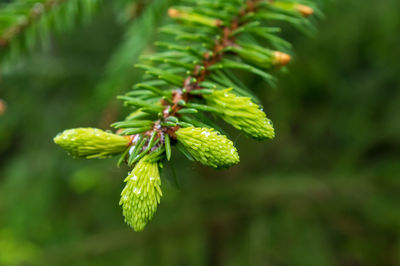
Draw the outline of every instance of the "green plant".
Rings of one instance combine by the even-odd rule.
[[[83,22],[88,20],[101,2],[101,0],[17,0],[10,3],[0,4],[0,57],[3,62],[13,60],[23,51],[34,48],[37,43],[44,45],[48,39],[51,30],[63,31],[63,29],[70,28],[75,25],[77,21]]]
[[[214,122],[212,118],[220,118],[251,137],[261,140],[270,139],[275,135],[272,123],[266,116],[251,93],[242,82],[235,77],[235,70],[246,71],[260,76],[268,83],[272,85],[275,79],[269,71],[285,66],[290,60],[290,44],[278,36],[281,28],[274,26],[274,22],[286,22],[305,31],[313,28],[308,18],[317,10],[315,3],[297,0],[266,1],[256,0],[196,0],[186,0],[185,5],[169,9],[168,14],[180,23],[162,27],[161,31],[175,36],[173,41],[156,43],[165,50],[143,58],[143,64],[136,65],[145,71],[144,81],[135,85],[132,91],[118,98],[125,101],[125,105],[132,109],[132,113],[123,121],[115,123],[111,126],[119,130],[114,134],[87,128],[67,130],[53,140],[75,157],[95,158],[121,153],[119,164],[125,162],[133,169],[126,179],[127,184],[121,195],[121,203],[126,222],[139,232],[154,215],[161,196],[159,168],[163,168],[163,161],[171,159],[171,146],[175,146],[190,159],[215,168],[227,168],[239,162],[237,150]]]

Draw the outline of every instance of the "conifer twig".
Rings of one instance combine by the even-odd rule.
[[[52,9],[57,7],[59,5],[68,0],[49,0],[41,4],[40,2],[34,4],[31,9],[27,13],[27,14],[24,18],[19,20],[17,24],[13,25],[7,29],[3,31],[3,32],[0,36],[0,48],[4,48],[8,46],[12,40],[14,38],[23,31],[27,28],[33,23],[41,18],[43,14]]]
[[[92,14],[98,5],[103,0],[19,0],[6,4],[0,5],[0,58],[2,61],[2,67],[5,68],[22,52],[32,49],[39,43],[44,44],[49,38],[49,33],[53,30],[60,31],[68,28],[75,24],[75,20],[86,21]]]
[[[185,0],[189,5],[168,9],[170,17],[182,23],[163,27],[162,31],[175,36],[175,42],[159,42],[157,45],[167,50],[144,58],[144,63],[135,66],[145,71],[144,81],[134,86],[133,90],[120,97],[133,111],[125,120],[111,125],[118,130],[115,135],[101,131],[84,128],[66,130],[55,138],[55,142],[75,156],[90,158],[109,156],[117,153],[122,154],[118,163],[125,162],[133,169],[125,180],[126,184],[120,202],[126,222],[136,231],[141,231],[154,215],[162,196],[159,169],[163,164],[164,159],[171,160],[171,146],[174,146],[189,159],[217,169],[231,167],[239,162],[239,155],[233,143],[212,120],[203,113],[211,113],[251,137],[259,140],[272,139],[276,135],[272,123],[258,104],[254,103],[244,85],[230,69],[238,69],[258,75],[268,82],[273,82],[273,76],[267,71],[284,66],[291,60],[291,56],[283,51],[267,48],[288,47],[288,43],[277,35],[281,28],[269,26],[268,21],[277,21],[286,22],[304,31],[312,26],[307,19],[317,8],[306,0]],[[267,41],[268,45],[263,45],[260,41]]]

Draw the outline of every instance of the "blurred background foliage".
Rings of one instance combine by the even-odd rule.
[[[73,30],[53,35],[45,49],[36,49],[1,71],[0,98],[6,102],[8,108],[0,117],[0,265],[286,265],[290,266],[371,265],[400,265],[400,37],[400,4],[399,0],[369,1],[358,0],[329,2],[324,9],[326,18],[318,24],[319,33],[311,38],[289,29],[283,34],[294,44],[296,56],[287,73],[278,73],[279,81],[277,88],[270,88],[256,77],[239,74],[257,93],[264,105],[264,109],[275,124],[278,136],[273,141],[258,143],[229,129],[241,155],[241,164],[226,171],[215,171],[190,162],[178,156],[172,160],[179,180],[174,180],[171,167],[166,165],[163,175],[164,198],[153,221],[142,233],[136,233],[125,225],[118,203],[127,169],[116,168],[116,158],[104,160],[74,160],[52,142],[52,138],[63,129],[84,126],[107,128],[110,123],[124,116],[127,111],[115,98],[141,77],[142,73],[131,67],[139,55],[153,51],[152,41],[163,37],[155,30],[162,23],[167,6],[175,1],[154,0],[131,4],[125,1],[127,12],[116,14],[111,1],[105,1],[90,23],[82,24]]]

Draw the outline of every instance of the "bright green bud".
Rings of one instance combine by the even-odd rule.
[[[226,136],[222,135],[210,128],[203,128],[190,127],[186,128],[181,128],[176,131],[177,140],[182,144],[195,159],[203,164],[216,168],[226,168],[236,164],[239,162],[239,157],[237,151],[232,142]]]
[[[159,173],[158,162],[151,162],[147,161],[149,155],[145,155],[136,165],[132,171],[125,180],[126,185],[121,194],[121,199],[119,204],[122,205],[125,222],[131,226],[136,231],[141,231],[152,218],[157,209],[162,193],[160,186],[161,186],[161,182]]]
[[[59,134],[54,138],[54,142],[62,147],[73,157],[96,158],[102,158],[123,152],[128,147],[129,139],[115,134],[109,133],[99,129],[91,128],[78,128],[66,130]]]
[[[275,135],[273,126],[271,121],[267,118],[265,113],[261,110],[258,105],[252,102],[250,98],[237,96],[231,92],[230,94],[231,89],[227,89],[223,90],[216,90],[210,95],[204,95],[205,100],[209,106],[216,108],[221,112],[220,116],[228,123],[232,125],[236,128],[243,131],[247,134],[254,138],[259,139],[274,138]]]
[[[311,16],[314,12],[313,8],[309,6],[293,2],[276,1],[274,2],[271,1],[269,4],[275,7],[282,9],[286,11],[296,11],[303,15],[305,17]]]
[[[183,20],[184,21],[196,23],[209,26],[211,27],[215,27],[220,26],[222,22],[221,20],[207,17],[198,14],[182,11],[184,10],[178,10],[174,8],[169,8],[168,13],[171,18]]]

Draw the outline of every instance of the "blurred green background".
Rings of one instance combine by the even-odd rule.
[[[1,74],[0,98],[4,99],[8,108],[0,118],[0,265],[208,265],[345,266],[400,265],[400,2],[396,0],[372,1],[355,0],[330,2],[323,8],[326,18],[318,23],[319,32],[311,38],[289,29],[284,35],[293,43],[296,54],[288,73],[278,73],[279,81],[277,88],[270,88],[258,78],[242,76],[260,98],[269,117],[273,120],[277,133],[276,140],[259,143],[229,129],[241,155],[241,163],[226,171],[216,171],[188,161],[176,152],[173,161],[179,184],[174,181],[170,165],[166,165],[163,175],[164,197],[155,217],[143,232],[136,233],[125,225],[118,202],[128,168],[115,166],[117,158],[102,160],[74,160],[52,142],[52,138],[63,129],[85,126],[108,128],[109,123],[123,117],[127,111],[114,96],[129,90],[129,85],[141,78],[142,72],[131,69],[129,75],[116,78],[119,87],[101,86],[108,60],[124,38],[124,32],[137,20],[149,18],[150,13],[123,24],[106,3],[90,22],[65,33],[54,35],[45,50],[38,49]],[[155,15],[147,28],[136,28],[138,43],[128,47],[134,59],[140,52],[151,52],[153,40],[161,38],[156,31],[157,21],[163,16]],[[165,7],[158,7],[158,12],[165,13]]]

